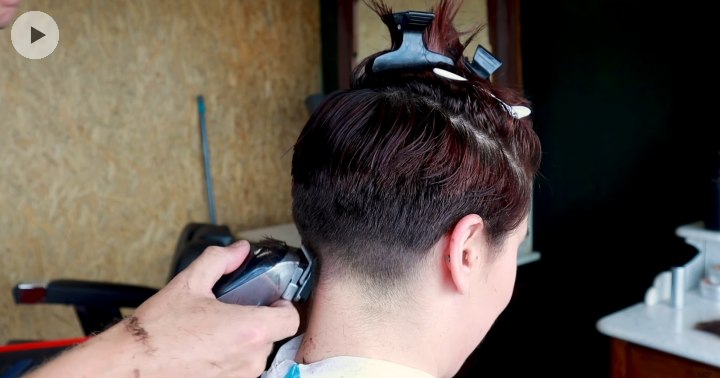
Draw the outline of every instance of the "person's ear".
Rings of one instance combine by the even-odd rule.
[[[469,290],[472,278],[472,270],[480,261],[481,247],[484,240],[484,224],[483,220],[479,215],[473,214],[469,214],[460,219],[452,229],[449,235],[449,240],[443,253],[444,262],[450,276],[451,282],[461,294],[466,294]]]

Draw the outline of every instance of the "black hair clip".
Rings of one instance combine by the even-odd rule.
[[[501,67],[502,62],[490,53],[490,52],[480,45],[478,45],[475,53],[472,62],[466,61],[466,66],[478,76],[484,79],[488,79],[495,71]]]
[[[423,39],[423,32],[436,16],[432,13],[413,11],[406,12],[396,13],[392,15],[398,31],[402,32],[402,35],[391,29],[393,42],[392,51],[386,53],[375,58],[372,67],[372,72],[376,73],[390,70],[412,68],[428,68],[437,66],[443,64],[452,66],[454,64],[453,60],[444,55],[433,52],[428,49]]]

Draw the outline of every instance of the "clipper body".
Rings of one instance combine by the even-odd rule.
[[[304,248],[292,248],[283,243],[276,245],[251,245],[251,254],[243,264],[235,271],[221,277],[214,287],[213,292],[220,301],[232,304],[266,306],[280,299],[284,299],[296,302],[305,301],[309,296],[312,288],[313,280],[312,274],[314,266],[311,254]]]

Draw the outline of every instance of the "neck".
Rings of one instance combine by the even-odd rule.
[[[359,283],[346,280],[334,280],[330,282],[321,281],[316,288],[305,335],[296,358],[296,362],[306,364],[338,356],[349,356],[383,360],[426,372],[433,376],[441,376],[437,358],[438,340],[442,337],[440,332],[436,332],[437,322],[442,321],[437,312],[427,308],[420,308],[420,304],[429,302],[418,298],[412,301],[403,299],[397,300],[387,299],[373,300]],[[391,306],[385,306],[381,303],[391,303]]]

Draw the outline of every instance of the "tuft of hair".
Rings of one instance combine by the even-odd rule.
[[[513,90],[496,87],[488,80],[479,77],[466,67],[463,52],[467,45],[460,42],[462,35],[478,32],[458,32],[452,23],[461,4],[451,0],[442,0],[432,9],[436,16],[424,36],[429,49],[449,57],[454,61],[453,70],[469,80],[455,81],[439,77],[429,69],[409,69],[372,73],[372,61],[387,50],[369,56],[355,68],[350,89],[331,93],[310,117],[295,144],[292,165],[293,216],[304,244],[316,254],[320,263],[320,276],[348,275],[373,283],[378,290],[388,290],[412,275],[433,246],[467,214],[477,214],[483,217],[490,242],[498,244],[528,216],[534,179],[540,163],[540,144],[529,117],[518,120],[512,117],[499,100],[509,104],[529,106],[529,102]],[[393,45],[397,45],[401,36],[395,27],[390,7],[378,0],[366,2],[388,26]]]

